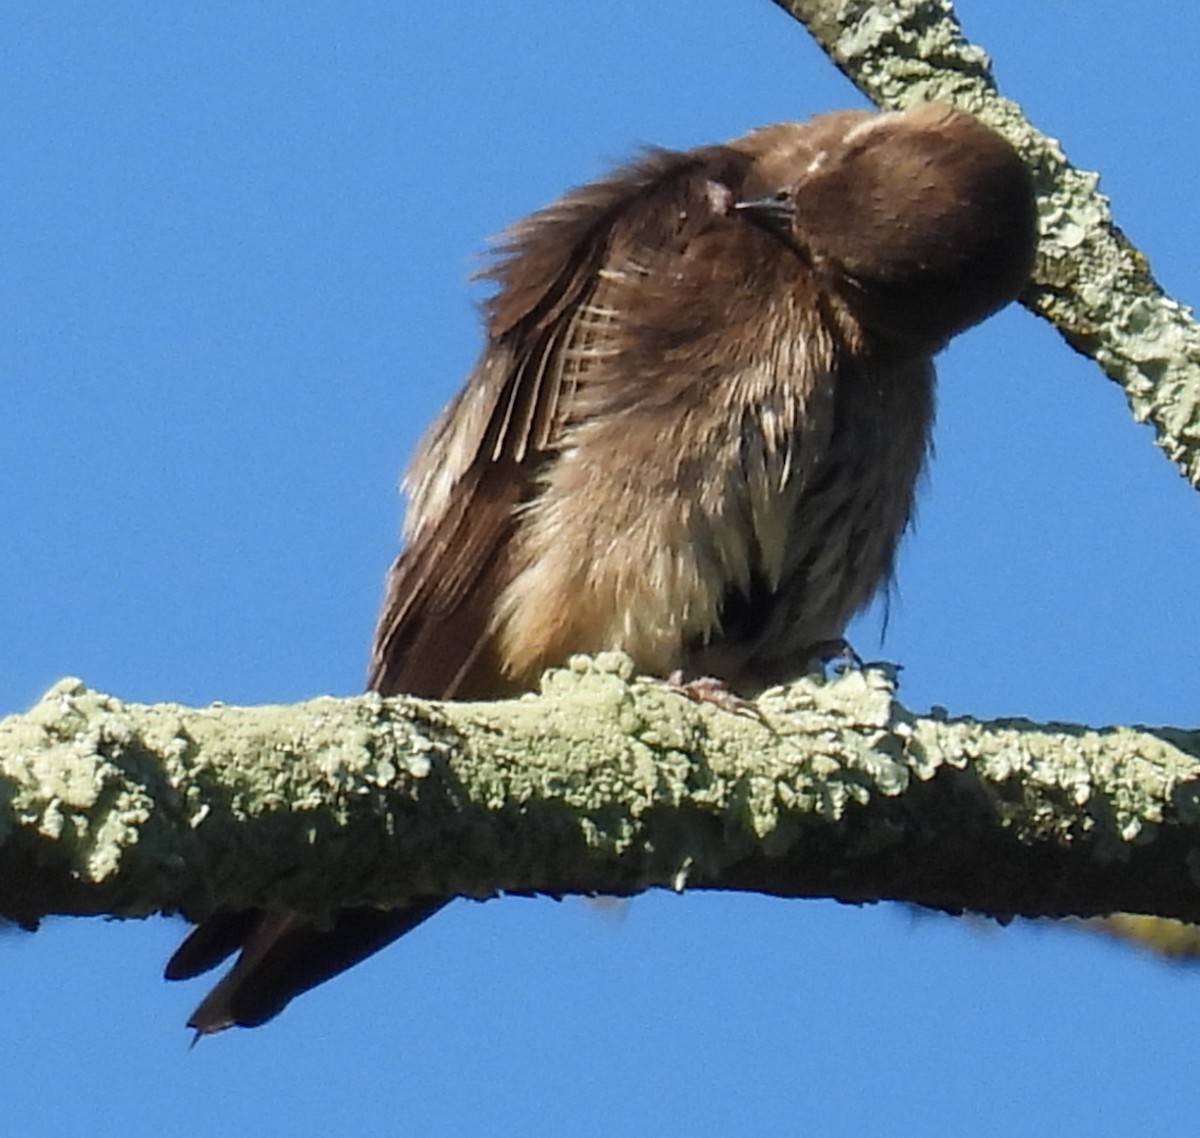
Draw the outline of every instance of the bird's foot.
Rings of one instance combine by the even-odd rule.
[[[666,678],[665,683],[669,689],[697,703],[708,703],[734,714],[749,715],[766,724],[762,713],[756,704],[738,695],[729,688],[725,681],[715,677],[707,676],[686,680],[682,669],[677,669]]]

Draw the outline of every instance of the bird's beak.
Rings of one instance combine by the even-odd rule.
[[[748,221],[769,232],[778,236],[790,236],[793,212],[790,194],[785,191],[780,191],[763,197],[735,203],[734,209],[741,212]]]

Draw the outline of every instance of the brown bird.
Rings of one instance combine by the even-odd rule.
[[[732,142],[681,152],[655,150],[515,225],[488,274],[499,286],[485,307],[486,344],[474,372],[422,441],[407,475],[406,545],[391,570],[371,656],[370,689],[440,698],[489,699],[529,689],[544,669],[574,654],[621,648],[646,674],[715,677],[743,698],[804,672],[817,645],[840,639],[848,622],[889,579],[928,449],[934,406],[933,355],[954,335],[1014,299],[1028,277],[1037,240],[1030,174],[1008,143],[964,113],[931,103],[902,113],[843,112],[764,127]],[[399,910],[350,909],[321,929],[293,912],[218,913],[194,930],[167,965],[170,979],[196,975],[241,947],[241,957],[189,1020],[200,1034],[269,1020],[296,995],[362,959],[432,915],[446,899],[432,898]]]

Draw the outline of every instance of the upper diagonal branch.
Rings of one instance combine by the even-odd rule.
[[[1098,175],[1071,167],[1058,142],[1032,127],[1016,104],[998,94],[987,55],[965,39],[948,0],[774,0],[805,24],[835,63],[877,106],[896,110],[927,99],[949,102],[976,115],[1008,138],[1033,168],[1039,193],[1042,241],[1033,281],[1021,302],[1051,322],[1074,348],[1092,358],[1125,389],[1136,420],[1153,422],[1160,446],[1194,486],[1200,487],[1200,330],[1187,308],[1166,295],[1154,279],[1147,261],[1114,223],[1108,200],[1097,191]]]
[[[761,719],[692,703],[655,682],[631,680],[626,658],[612,655],[547,674],[541,695],[498,704],[437,704],[405,699],[321,699],[290,707],[132,705],[62,681],[29,713],[0,720],[0,915],[31,924],[47,913],[145,914],[279,903],[312,912],[354,903],[393,904],[413,895],[492,895],[502,891],[629,894],[651,887],[742,889],[784,896],[829,896],[852,901],[891,898],[1000,915],[1093,914],[1129,910],[1200,920],[1200,894],[1191,871],[1200,852],[1200,738],[1181,732],[914,717],[896,701],[890,674],[875,667],[826,685],[809,679],[761,698]]]

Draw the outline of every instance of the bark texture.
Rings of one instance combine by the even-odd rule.
[[[1200,735],[1183,731],[914,716],[896,700],[893,673],[881,665],[828,682],[813,678],[765,694],[752,709],[736,713],[685,699],[657,682],[633,678],[627,658],[612,653],[546,674],[540,694],[502,703],[453,704],[367,696],[267,707],[132,705],[64,679],[27,713],[0,720],[0,915],[29,926],[51,913],[133,916],[178,912],[198,920],[219,904],[239,908],[278,904],[316,915],[350,904],[398,905],[412,896],[518,893],[631,895],[652,887],[748,890],[785,897],[828,896],[852,903],[889,899],[996,916],[1091,916],[1123,910],[1200,921]]]

